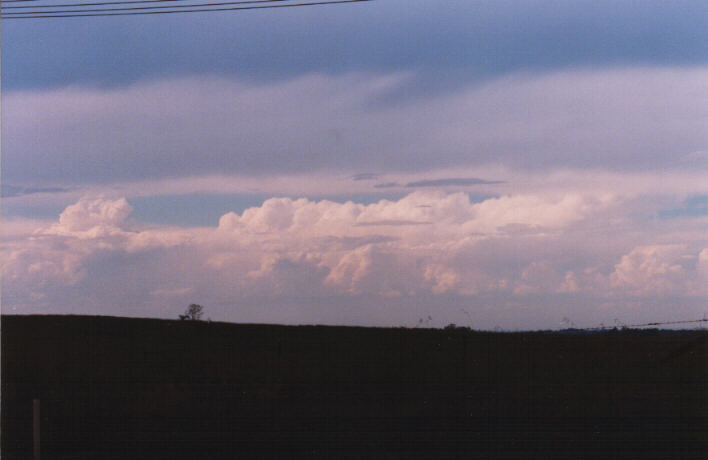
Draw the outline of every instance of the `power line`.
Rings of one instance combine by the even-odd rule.
[[[79,10],[43,10],[24,12],[13,12],[3,13],[3,17],[8,17],[20,15],[29,15],[71,13],[106,12],[115,11],[147,10],[158,9],[175,9],[176,11],[180,9],[216,6],[267,3],[292,1],[290,0],[242,0],[240,1],[209,3],[202,3],[182,5],[161,5],[136,7],[116,8],[85,9]],[[124,2],[106,2],[104,3],[84,4],[80,6],[120,4]],[[147,0],[135,0],[127,3],[153,3],[153,1]],[[172,2],[185,0],[156,0],[159,1],[167,1]]]
[[[184,0],[131,0],[129,1],[117,1],[107,2],[85,3],[57,4],[28,5],[12,6],[4,6],[0,5],[0,9],[4,10],[9,9],[18,9],[58,7],[72,7],[95,6],[107,5],[130,4],[152,3],[165,2],[173,2],[186,1]],[[0,3],[5,3],[10,0],[1,0]],[[18,1],[38,1],[36,0],[15,0]],[[260,0],[263,1],[276,1],[274,0]]]
[[[56,8],[81,8],[89,6],[119,5],[136,4],[163,3],[168,2],[172,3],[177,2],[183,2],[188,0],[122,0],[118,1],[112,1],[88,3],[73,3],[32,5],[10,6],[0,6],[0,10],[17,9]],[[232,2],[236,4],[267,3],[293,1],[295,0],[250,0],[246,1]],[[41,13],[41,11],[30,11],[26,12],[11,12],[5,14],[28,14]],[[154,6],[154,8],[167,8],[162,6]],[[78,10],[67,10],[67,12],[74,12]],[[27,1],[37,1],[35,0],[24,0]],[[175,7],[179,7],[181,5],[175,5]]]
[[[43,13],[39,14],[34,14],[30,11],[14,15],[6,16],[11,13],[3,13],[1,17],[8,20],[13,19],[42,19],[59,18],[82,17],[118,16],[141,15],[160,14],[183,13],[212,12],[263,9],[312,6],[323,5],[352,3],[367,2],[374,0],[326,0],[324,1],[308,2],[302,3],[274,4],[254,6],[219,8],[205,8],[183,9],[173,9],[162,11],[143,11],[121,12],[110,12],[106,13],[98,12],[93,12],[85,14],[84,10],[71,10],[71,12],[58,12],[54,14]]]

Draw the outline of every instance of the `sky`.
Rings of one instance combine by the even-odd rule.
[[[175,318],[191,303],[200,303],[214,321],[424,327],[441,327],[451,323],[479,329],[551,329],[701,319],[708,313],[708,5],[703,1],[503,1],[377,0],[372,2],[234,12],[38,20],[2,20],[2,312],[8,314],[55,313]]]

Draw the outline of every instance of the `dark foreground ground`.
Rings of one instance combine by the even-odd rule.
[[[462,330],[428,330],[321,327],[295,327],[70,316],[3,316],[2,327],[2,459],[32,459],[32,399],[41,399],[42,459],[93,459],[328,458],[335,459],[558,458],[705,459],[708,449],[708,332],[610,331],[599,333],[485,333]]]

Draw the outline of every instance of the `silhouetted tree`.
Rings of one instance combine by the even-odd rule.
[[[201,305],[195,304],[190,304],[185,311],[185,314],[178,316],[182,320],[191,320],[196,321],[200,320],[203,314],[204,309]]]

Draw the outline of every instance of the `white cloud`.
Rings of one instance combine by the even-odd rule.
[[[67,207],[60,215],[58,224],[54,225],[48,232],[64,235],[84,236],[88,238],[95,238],[100,235],[123,231],[127,223],[127,219],[133,209],[124,198],[113,200],[98,198],[91,199],[83,198],[76,203]]]
[[[424,275],[425,279],[433,282],[432,291],[436,293],[444,293],[456,287],[460,279],[459,275],[455,271],[450,268],[440,264],[430,264],[425,269]]]
[[[679,292],[690,292],[695,273],[687,266],[687,262],[692,262],[695,258],[695,254],[690,254],[684,245],[654,245],[634,248],[630,253],[623,255],[619,263],[615,265],[615,269],[610,278],[613,287],[630,291],[637,294],[646,295]]]
[[[413,192],[397,201],[382,200],[368,205],[276,197],[241,213],[226,213],[215,227],[190,228],[146,227],[130,220],[130,205],[124,199],[84,198],[66,208],[57,221],[10,224],[12,237],[0,243],[5,303],[33,310],[52,303],[55,309],[72,311],[72,304],[121,315],[113,306],[119,298],[133,305],[133,313],[163,311],[179,300],[221,305],[227,317],[242,315],[244,307],[258,318],[259,304],[279,301],[322,312],[340,308],[368,295],[368,309],[383,308],[391,302],[401,304],[446,296],[458,298],[445,306],[448,315],[460,304],[522,305],[536,296],[551,304],[543,308],[556,309],[588,304],[637,305],[647,296],[707,296],[701,280],[708,279],[708,255],[700,235],[660,227],[648,228],[625,218],[622,222],[643,233],[615,233],[607,216],[622,216],[632,202],[608,194],[512,195],[472,203],[466,194],[429,190]],[[675,244],[659,243],[669,236],[682,242]],[[316,321],[304,312],[302,322]],[[598,229],[598,218],[606,224]]]

